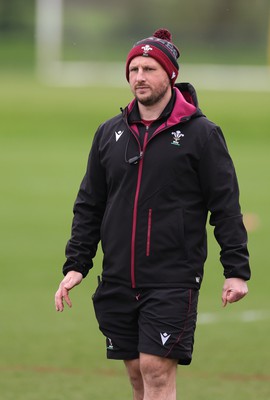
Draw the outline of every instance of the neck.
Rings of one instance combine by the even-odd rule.
[[[164,109],[170,100],[172,94],[172,90],[168,90],[164,96],[156,103],[150,106],[144,105],[138,101],[138,106],[141,118],[144,120],[154,120],[158,119]]]

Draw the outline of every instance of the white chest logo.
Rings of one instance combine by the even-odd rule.
[[[175,132],[170,133],[172,134],[174,139],[172,139],[174,140],[170,143],[177,146],[180,146],[180,142],[179,144],[181,137],[184,137],[184,133],[183,135],[180,130],[178,130]]]
[[[116,132],[115,130],[115,138],[117,142],[123,133],[124,131],[124,130],[122,131],[120,131]]]

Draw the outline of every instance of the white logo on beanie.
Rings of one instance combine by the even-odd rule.
[[[144,54],[146,54],[150,51],[154,49],[150,46],[148,45],[146,45],[141,47],[144,51]]]

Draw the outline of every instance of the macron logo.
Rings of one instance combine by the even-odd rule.
[[[163,346],[165,345],[167,341],[170,337],[172,335],[170,335],[166,333],[160,333],[161,338]]]
[[[115,136],[117,142],[123,133],[124,131],[124,130],[122,131],[120,131],[116,132],[115,130]]]

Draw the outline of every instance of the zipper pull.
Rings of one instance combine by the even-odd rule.
[[[143,155],[143,154],[142,150],[139,155],[131,158],[128,161],[128,162],[130,165],[134,165],[138,164],[138,163],[141,159]]]

